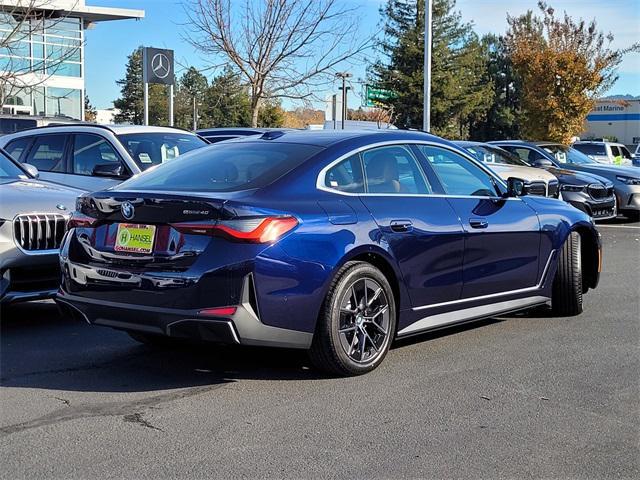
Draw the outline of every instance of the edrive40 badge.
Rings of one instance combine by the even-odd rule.
[[[126,201],[121,204],[121,212],[124,218],[129,220],[133,218],[135,213],[135,209],[132,203],[128,201]]]

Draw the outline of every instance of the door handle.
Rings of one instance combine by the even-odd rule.
[[[472,228],[480,229],[484,229],[488,227],[488,225],[489,225],[487,220],[483,218],[471,218],[470,220],[469,218],[469,223]]]
[[[395,232],[403,233],[404,232],[410,232],[412,229],[413,223],[409,220],[404,219],[402,220],[392,220],[390,223],[390,228]]]

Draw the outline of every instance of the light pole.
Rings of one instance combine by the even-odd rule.
[[[423,119],[423,130],[429,132],[430,130],[431,90],[431,73],[432,51],[432,23],[431,19],[432,15],[432,8],[433,0],[425,0],[425,22],[424,45],[424,96]]]
[[[352,77],[352,74],[347,72],[338,72],[335,76],[342,79],[342,129],[346,128],[345,127],[345,123],[347,115],[347,94],[346,79]]]

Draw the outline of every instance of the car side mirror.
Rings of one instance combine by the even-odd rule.
[[[542,158],[538,158],[540,159],[536,159],[533,163],[533,167],[534,166],[538,168],[552,167],[554,165],[553,164],[550,160]]]
[[[35,166],[31,164],[25,163],[24,162],[23,167],[31,176],[35,178],[39,178],[39,172],[36,166]]]
[[[117,178],[122,178],[126,176],[125,173],[124,168],[121,163],[117,162],[109,162],[111,163],[99,164],[95,165],[92,171],[92,175],[100,177]]]
[[[525,185],[525,180],[513,177],[509,177],[507,180],[507,197],[519,197],[527,194],[526,183]]]

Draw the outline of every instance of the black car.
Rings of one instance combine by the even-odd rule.
[[[545,169],[556,176],[559,180],[562,199],[579,209],[585,212],[595,219],[602,220],[616,217],[617,209],[613,183],[605,178],[589,173],[573,171],[562,167],[556,162],[553,154],[534,142],[527,142],[520,140],[506,140],[489,142],[520,157],[524,161],[531,166]]]

